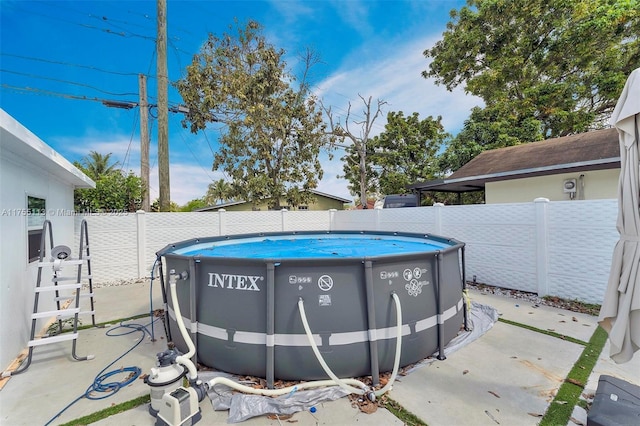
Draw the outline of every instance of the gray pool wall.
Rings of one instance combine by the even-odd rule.
[[[265,377],[270,387],[274,380],[311,380],[327,378],[309,344],[300,317],[297,301],[302,298],[311,330],[321,353],[332,370],[340,377],[372,376],[375,385],[380,373],[393,369],[396,339],[396,313],[392,294],[396,293],[400,300],[403,318],[401,366],[409,365],[435,354],[459,333],[464,321],[463,278],[464,244],[455,240],[424,234],[375,232],[331,232],[331,234],[389,236],[399,236],[443,242],[446,249],[410,254],[357,258],[253,259],[179,255],[174,252],[193,245],[224,240],[289,235],[293,236],[326,235],[326,232],[270,233],[194,239],[169,245],[157,254],[164,259],[165,287],[170,270],[189,272],[189,279],[176,283],[181,313],[196,347],[196,361],[209,367],[235,374]],[[186,353],[186,345],[177,329],[172,302],[168,299],[170,335],[177,347]]]

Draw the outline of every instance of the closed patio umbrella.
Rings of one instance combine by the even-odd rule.
[[[640,108],[640,67],[630,74],[612,115],[611,122],[618,130],[620,147],[621,168],[618,192],[618,210],[617,228],[620,238],[614,249],[611,269],[607,288],[598,319],[599,323],[608,333],[611,347],[610,358],[617,363],[628,362],[640,348],[640,162],[639,158]]]

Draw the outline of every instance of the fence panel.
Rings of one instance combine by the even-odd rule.
[[[105,282],[138,277],[136,213],[128,214],[95,214],[84,216],[75,216],[74,226],[76,253],[78,252],[80,233],[80,222],[86,218],[90,245],[92,274],[94,282]]]
[[[613,249],[619,237],[615,226],[618,208],[616,200],[596,200],[594,201],[572,201],[549,203],[549,248],[548,252],[549,266],[549,294],[568,299],[578,299],[599,304],[603,300],[612,260]]]
[[[144,276],[148,276],[151,267],[156,257],[155,253],[169,244],[189,239],[201,237],[215,236],[219,235],[219,214],[215,212],[181,212],[179,213],[137,213],[144,217],[144,237],[141,242],[145,245],[144,253],[145,271],[146,271]]]
[[[533,292],[537,292],[536,249],[536,229],[534,203],[529,203],[516,204],[475,205],[463,206],[447,206],[441,208],[441,234],[466,243],[466,266],[467,278],[471,280],[475,275],[479,282],[519,290]]]
[[[427,207],[396,209],[337,211],[280,211],[169,213],[146,213],[115,215],[76,216],[76,251],[78,246],[80,219],[86,218],[89,225],[94,279],[101,281],[110,281],[148,275],[157,251],[170,243],[198,237],[267,232],[318,230],[391,231],[429,233],[454,238],[466,243],[466,277],[486,284],[601,304],[606,287],[613,249],[618,237],[615,225],[617,214],[617,200],[550,202],[543,199],[532,203]]]

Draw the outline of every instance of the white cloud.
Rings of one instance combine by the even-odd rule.
[[[175,202],[179,205],[184,205],[189,201],[194,199],[203,197],[207,192],[208,186],[212,179],[216,180],[224,178],[222,172],[213,172],[204,170],[201,166],[188,163],[171,162],[170,167],[170,193],[171,201]],[[150,198],[152,201],[159,197],[158,186],[159,179],[158,174],[158,167],[153,167],[150,172]]]
[[[381,50],[372,55],[363,51],[355,52],[343,67],[319,84],[316,94],[324,99],[325,105],[332,105],[336,115],[341,111],[346,112],[350,100],[352,105],[352,115],[362,120],[363,103],[358,97],[358,93],[366,98],[373,96],[373,104],[378,99],[386,100],[385,116],[376,122],[377,133],[383,130],[386,119],[386,111],[402,111],[407,115],[417,111],[421,118],[442,116],[445,130],[452,133],[459,131],[473,106],[482,104],[481,99],[465,94],[461,88],[449,93],[443,86],[436,86],[434,80],[422,78],[421,72],[427,68],[428,63],[422,52],[428,47],[434,44],[437,38],[429,37],[414,40],[402,46],[395,45],[389,50]]]
[[[313,8],[303,1],[301,0],[290,0],[286,1],[278,0],[271,0],[270,4],[284,20],[286,24],[290,25],[302,17],[308,17],[313,15]]]
[[[54,139],[59,150],[63,151],[68,154],[72,154],[80,158],[88,155],[90,151],[95,151],[104,155],[111,153],[111,158],[122,163],[127,156],[136,155],[139,160],[140,150],[139,141],[136,137],[132,140],[130,136],[118,135],[108,135],[94,136],[68,137],[59,137]]]

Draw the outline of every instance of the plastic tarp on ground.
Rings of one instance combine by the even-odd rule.
[[[208,390],[208,396],[215,411],[229,410],[228,423],[238,423],[254,417],[269,414],[288,415],[307,410],[321,403],[338,399],[346,396],[348,392],[337,386],[298,391],[294,389],[287,394],[277,397],[269,397],[258,395],[252,395],[235,392],[228,386],[220,384]],[[445,355],[447,356],[476,340],[490,330],[498,319],[498,313],[493,307],[472,302],[468,317],[469,326],[470,330],[462,332],[445,346]],[[205,381],[221,376],[234,379],[231,375],[219,372],[199,372],[199,378]],[[434,361],[436,358],[428,358],[413,366],[408,372]]]

